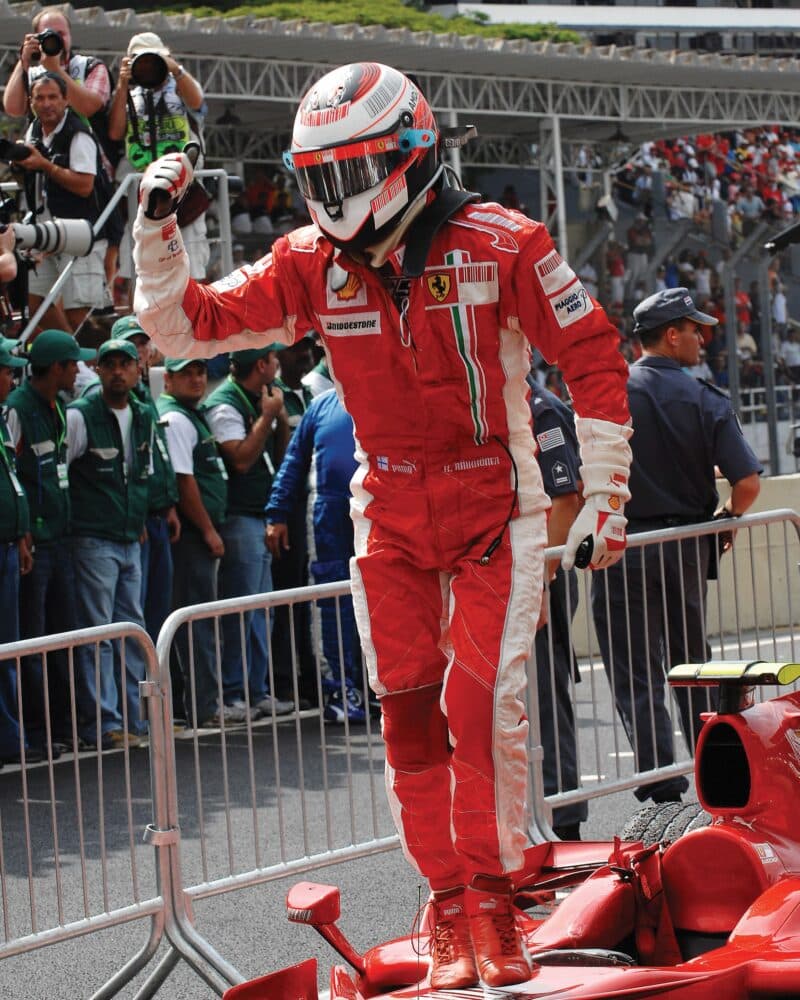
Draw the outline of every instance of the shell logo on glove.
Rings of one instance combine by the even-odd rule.
[[[615,495],[611,495],[608,500],[608,504],[611,509],[615,511],[619,510],[621,506],[620,498]]]

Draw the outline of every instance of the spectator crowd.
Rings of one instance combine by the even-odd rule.
[[[275,586],[293,588],[309,583],[306,532],[309,470],[315,462],[322,500],[310,496],[317,531],[310,578],[317,583],[346,577],[353,537],[346,532],[349,481],[354,464],[352,427],[338,403],[313,337],[287,348],[281,343],[229,355],[230,373],[209,392],[207,361],[166,358],[163,391],[154,401],[149,388],[151,348],[149,337],[131,314],[118,319],[97,351],[81,347],[69,332],[51,329],[39,333],[25,357],[15,353],[16,341],[0,342],[2,467],[4,642],[120,621],[143,625],[155,640],[170,611],[191,604],[268,592]],[[175,714],[194,728],[206,729],[289,712],[321,700],[309,611],[304,605],[294,615],[234,612],[221,619],[218,639],[211,619],[179,630],[172,667]],[[0,691],[0,762],[38,760],[72,748],[74,715],[81,749],[139,744],[148,728],[141,718],[138,686],[146,669],[136,643],[103,643],[79,647],[73,667],[65,654],[24,656],[18,675],[24,716],[19,718],[13,663],[4,663]],[[349,602],[321,602],[323,713],[330,722],[363,722],[370,707],[364,701],[360,653]],[[28,364],[27,378],[13,386],[13,373]],[[76,389],[79,368],[84,372],[83,388]]]
[[[632,332],[632,310],[650,293],[686,286],[700,309],[718,319],[719,326],[707,329],[701,357],[691,373],[707,379],[726,391],[729,387],[729,354],[734,343],[739,383],[745,404],[756,399],[752,392],[764,386],[763,314],[769,316],[772,335],[771,347],[776,385],[792,387],[789,397],[797,396],[800,328],[790,316],[787,298],[786,253],[773,256],[768,271],[768,301],[762,304],[758,280],[744,279],[734,272],[733,315],[727,315],[724,274],[738,249],[761,222],[775,229],[790,224],[800,209],[800,131],[775,126],[646,142],[615,174],[614,198],[634,215],[631,224],[613,234],[599,254],[579,269],[584,285],[602,302],[620,332],[622,351],[630,364],[641,356],[641,345]],[[658,246],[677,232],[671,224],[686,222],[686,235],[673,251]],[[747,260],[737,260],[737,269],[747,274]]]

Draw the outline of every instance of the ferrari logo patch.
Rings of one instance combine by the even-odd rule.
[[[449,275],[440,273],[435,273],[427,277],[427,286],[430,293],[437,302],[443,302],[447,297],[449,293],[451,285],[451,280]]]

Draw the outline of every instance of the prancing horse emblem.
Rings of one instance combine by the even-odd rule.
[[[427,277],[427,286],[431,294],[435,300],[441,303],[446,299],[449,293],[451,285],[451,281],[449,275],[437,273]]]

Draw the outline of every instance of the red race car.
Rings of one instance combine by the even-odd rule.
[[[789,684],[800,678],[800,664],[720,661],[675,667],[669,674],[670,684],[719,686],[719,711],[707,716],[696,747],[695,776],[698,799],[708,816],[694,812],[690,830],[673,840],[678,816],[689,808],[673,803],[647,807],[627,828],[647,834],[641,839],[617,838],[612,842],[544,843],[527,849],[525,869],[517,882],[516,905],[532,960],[531,980],[496,992],[532,998],[668,998],[672,1000],[797,1000],[800,996],[800,692],[754,704],[754,685]],[[336,925],[341,910],[338,887],[299,883],[286,896],[289,920],[312,925],[351,966],[334,965],[330,979],[330,1000],[471,998],[482,996],[482,986],[456,991],[431,991],[428,984],[427,932],[424,924],[418,933],[376,946],[358,955]],[[227,990],[225,1000],[319,1000],[315,959]],[[554,894],[571,889],[557,906]]]

